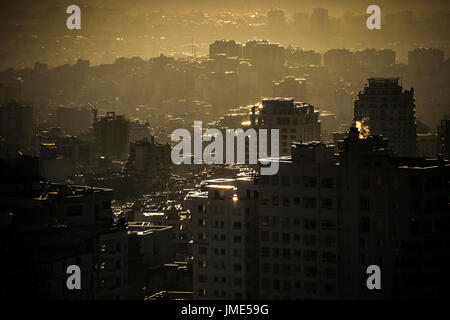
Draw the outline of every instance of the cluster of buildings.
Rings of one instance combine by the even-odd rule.
[[[279,158],[280,170],[276,176],[238,177],[234,179],[217,179],[206,181],[201,191],[188,193],[187,197],[192,217],[194,298],[203,299],[325,299],[348,298],[395,298],[440,297],[445,294],[448,282],[444,281],[449,259],[448,252],[448,184],[450,164],[442,158],[432,160],[393,157],[387,149],[388,141],[380,136],[360,137],[357,128],[352,128],[346,138],[339,142],[339,154],[334,154],[334,147],[323,143],[298,143],[293,145],[291,156]],[[382,290],[369,290],[366,286],[368,265],[379,265],[382,271]]]
[[[180,60],[162,55],[151,60],[119,58],[114,63],[90,67],[89,60],[50,69],[44,64],[36,64],[34,69],[16,70],[0,73],[0,81],[10,81],[0,97],[0,214],[1,242],[7,262],[1,266],[7,279],[1,287],[2,293],[69,299],[162,299],[166,298],[237,299],[419,298],[445,295],[449,262],[448,182],[449,178],[449,121],[444,113],[448,99],[444,74],[450,65],[439,49],[418,49],[410,52],[408,65],[396,64],[396,53],[391,49],[350,51],[345,49],[331,49],[322,54],[297,47],[287,47],[265,40],[251,40],[242,44],[234,40],[216,40],[209,47],[209,56]],[[257,175],[257,166],[235,165],[171,165],[170,133],[182,127],[192,131],[192,122],[202,120],[206,128],[233,129],[279,129],[279,150],[279,172],[272,176]],[[325,9],[315,9],[307,19],[317,35],[326,36],[334,26]],[[82,291],[66,289],[66,268],[74,264],[82,269]],[[382,271],[382,290],[367,290],[367,266],[378,265]],[[284,10],[271,10],[267,16],[267,24],[277,29],[286,27]],[[65,106],[28,105],[23,98],[58,102]],[[87,101],[101,101],[99,106],[77,107]],[[293,21],[300,26],[305,19],[300,13]],[[415,119],[425,115],[429,127]],[[424,113],[426,100],[434,115]],[[382,75],[399,74],[403,82],[397,77],[378,77]],[[416,89],[403,90],[408,84]]]

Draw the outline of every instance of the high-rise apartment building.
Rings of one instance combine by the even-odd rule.
[[[202,192],[190,192],[185,199],[191,212],[193,243],[193,298],[198,299],[255,299],[257,295],[257,274],[256,219],[255,202],[259,194],[254,190],[253,183],[250,178],[241,177],[237,179],[219,179],[206,181]]]
[[[281,155],[289,155],[292,142],[307,141],[320,141],[320,129],[319,112],[314,110],[314,106],[306,103],[294,102],[294,98],[276,98],[274,99],[263,99],[261,105],[252,107],[251,122],[251,126],[256,129],[279,129],[280,141],[279,151]]]
[[[194,298],[206,299],[223,298],[297,299],[416,298],[445,296],[449,282],[445,275],[449,267],[449,237],[448,198],[450,174],[450,163],[442,158],[433,159],[395,157],[388,151],[388,140],[380,136],[362,137],[356,128],[352,128],[346,138],[338,141],[338,147],[321,143],[295,143],[292,148],[292,155],[271,161],[280,161],[277,175],[238,179],[218,179],[206,182],[205,192],[193,192],[188,195],[192,217],[192,227],[194,242]],[[367,286],[367,267],[377,265],[381,271],[381,290],[369,290]],[[236,291],[243,282],[253,284],[242,288],[241,295]],[[248,237],[247,247],[243,247],[241,240]],[[251,250],[242,256],[243,249]],[[251,268],[256,263],[257,270]]]
[[[125,159],[128,157],[129,147],[129,121],[122,115],[116,115],[115,112],[107,112],[106,116],[102,117],[96,122],[94,124],[94,129],[96,148],[97,152],[106,157],[116,159]]]
[[[339,275],[338,264],[338,227],[337,214],[339,206],[337,173],[333,147],[322,143],[299,143],[292,146],[292,157],[281,158],[278,174],[271,176],[260,176],[257,180],[260,199],[258,209],[259,277],[259,298],[266,299],[324,299],[335,298],[339,295],[338,286]]]
[[[363,126],[367,125],[371,135],[382,135],[389,139],[389,148],[399,156],[407,156],[412,157],[416,156],[416,131],[415,114],[414,89],[403,91],[402,87],[398,82],[400,78],[370,78],[363,91],[358,94],[357,98],[354,102],[354,121],[361,121]]]
[[[233,40],[217,40],[210,44],[209,49],[209,56],[212,60],[216,55],[218,55],[222,54],[228,57],[237,57],[242,58],[242,44]]]
[[[376,136],[361,139],[357,130],[353,128],[340,147],[338,164],[341,189],[339,198],[341,208],[339,213],[341,294],[342,298],[382,298],[386,299],[399,298],[436,298],[446,296],[449,283],[446,273],[449,269],[450,253],[448,249],[450,224],[448,203],[450,170],[450,164],[442,159],[398,158],[390,156],[386,149],[386,139]],[[366,282],[369,276],[366,271],[369,265],[377,265],[381,271],[381,290],[368,290]]]
[[[33,124],[33,110],[32,106],[20,104],[12,100],[11,102],[0,107],[0,136],[4,137],[7,143],[18,145],[22,150],[30,147],[34,127]]]

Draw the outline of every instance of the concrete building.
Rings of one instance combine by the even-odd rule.
[[[223,54],[228,57],[237,57],[242,58],[242,44],[233,40],[217,40],[210,44],[209,49],[209,58],[212,59],[217,55],[219,54]]]
[[[413,89],[403,91],[402,86],[398,84],[399,78],[370,78],[363,91],[358,94],[357,98],[354,102],[354,121],[364,122],[362,125],[367,125],[371,135],[382,135],[389,139],[389,148],[400,156],[408,156],[412,157],[416,156],[416,131],[415,114],[414,93]]]
[[[323,8],[314,8],[310,18],[310,32],[314,33],[316,35],[328,35],[330,31],[330,25],[329,21],[328,10]]]
[[[441,124],[438,128],[438,153],[442,154],[446,159],[450,159],[450,120],[441,120]]]
[[[292,156],[280,159],[280,168],[278,174],[273,176],[260,176],[257,181],[260,198],[258,210],[259,278],[259,299],[328,299],[337,298],[339,294],[338,243],[338,224],[337,215],[339,207],[337,170],[334,158],[334,148],[323,143],[299,143],[292,146]]]
[[[5,176],[2,169],[3,174],[0,183],[1,248],[5,248],[1,270],[5,277],[1,284],[2,295],[7,293],[9,297],[21,297],[25,296],[36,299],[127,299],[128,274],[126,258],[128,254],[126,232],[123,224],[114,220],[111,208],[112,190],[52,183],[36,175],[10,175],[15,170],[8,170],[9,175]],[[66,283],[68,276],[66,272],[69,265],[78,265],[81,271],[81,290],[68,290]]]
[[[170,157],[171,149],[170,145],[166,144],[156,144],[153,136],[150,141],[146,139],[130,144],[130,155],[128,161],[129,170],[135,178],[141,181],[145,190],[151,190],[156,186],[161,185],[165,185],[169,176],[169,169],[171,165],[171,161]]]
[[[341,151],[338,164],[341,188],[340,202],[341,210],[339,214],[340,250],[341,296],[345,298],[370,298],[397,299],[438,298],[448,295],[449,280],[446,274],[449,268],[450,254],[448,249],[449,237],[449,209],[448,205],[450,164],[442,159],[400,158],[391,157],[387,151],[387,141],[378,136],[361,139],[354,127],[340,147]],[[378,265],[381,270],[381,290],[368,290],[366,283],[368,276],[366,270],[369,265]]]
[[[0,136],[4,137],[7,143],[11,145],[18,145],[23,150],[25,150],[31,146],[34,126],[33,125],[33,110],[32,106],[18,104],[17,102],[11,100],[11,102],[0,107]]]
[[[436,134],[428,133],[426,134],[417,134],[417,155],[418,157],[429,158],[437,158],[438,152],[438,135]]]
[[[96,122],[94,124],[95,145],[98,153],[106,157],[113,159],[125,159],[128,157],[129,147],[129,123],[123,115],[116,115],[115,112],[107,112],[106,116],[102,117]]]
[[[293,76],[286,76],[281,80],[273,83],[273,97],[290,97],[294,98],[294,101],[308,101],[306,83],[306,79],[302,78],[296,78]]]
[[[130,122],[129,133],[129,142],[132,143],[146,139],[151,140],[151,131],[150,126],[148,122],[141,122],[137,120],[133,122]]]
[[[356,128],[351,128],[349,135],[342,140],[337,137],[337,147],[323,143],[297,143],[292,146],[292,155],[271,161],[280,161],[277,175],[238,179],[218,179],[206,181],[199,192],[190,192],[186,199],[192,215],[193,255],[193,299],[233,299],[237,298],[278,299],[395,299],[435,297],[445,296],[449,282],[445,275],[449,267],[450,255],[447,249],[449,234],[448,204],[450,163],[442,158],[433,159],[393,157],[388,148],[388,140],[380,136],[361,137]],[[381,267],[382,290],[369,290],[365,284],[369,276],[366,271],[371,264]],[[246,237],[247,254],[240,256],[241,240]],[[241,293],[236,291],[241,283],[252,285],[242,286]],[[246,215],[240,215],[242,208],[246,208]],[[251,268],[255,263],[257,270]]]
[[[319,66],[322,62],[322,58],[321,54],[312,50],[304,50],[300,48],[293,48],[289,47],[285,49],[285,53],[286,61],[290,63],[297,64],[301,66],[309,66],[314,65]]]
[[[323,58],[324,65],[329,68],[330,71],[335,72],[342,73],[347,72],[351,69],[354,64],[355,60],[354,53],[346,49],[330,49],[324,53]]]
[[[280,141],[279,151],[281,155],[289,155],[292,142],[307,141],[320,141],[320,131],[319,112],[314,110],[314,106],[304,103],[294,102],[293,98],[276,98],[274,99],[263,99],[261,105],[252,107],[251,122],[251,127],[258,129],[262,128],[267,129],[279,129]]]
[[[444,62],[444,54],[443,50],[430,48],[431,49],[422,48],[418,48],[408,53],[408,69],[410,73],[417,76],[418,75],[434,74],[440,72]]]
[[[218,179],[206,181],[202,192],[190,192],[186,198],[191,214],[192,220],[193,250],[193,299],[255,299],[257,295],[257,281],[256,220],[255,202],[258,197],[257,192],[252,192],[252,182],[250,178],[239,178],[237,179]]]
[[[267,23],[269,27],[273,27],[277,28],[286,26],[285,25],[285,11],[280,9],[272,9],[267,12]]]
[[[166,264],[173,262],[175,255],[172,239],[172,226],[155,226],[146,222],[129,222],[127,230],[128,234],[129,251],[128,260],[128,275],[129,279],[128,294],[131,299],[144,299],[145,296],[152,294],[157,287],[150,282],[151,277],[154,272],[159,272],[158,270]]]

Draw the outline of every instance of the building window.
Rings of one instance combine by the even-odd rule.
[[[336,261],[336,254],[331,252],[323,252],[322,257],[322,262],[331,263],[335,263]]]
[[[322,187],[325,188],[333,188],[334,186],[334,180],[331,178],[322,178]]]
[[[331,222],[323,222],[322,225],[322,230],[327,231],[335,231],[336,227],[335,223]]]
[[[308,230],[313,230],[317,229],[317,220],[313,219],[306,219],[306,218],[303,220],[304,224],[304,228]]]
[[[309,197],[305,197],[303,201],[303,208],[308,208],[312,209],[316,208],[317,199]]]
[[[362,197],[361,196],[360,203],[360,210],[365,211],[369,211],[370,209],[370,199],[369,199]]]
[[[317,241],[317,239],[316,235],[309,234],[305,234],[304,237],[304,244],[307,245],[316,245]]]
[[[305,266],[304,269],[305,276],[309,278],[316,278],[317,274],[317,267],[307,266]]]
[[[363,232],[370,232],[370,218],[368,217],[361,217],[360,220],[360,231]]]
[[[303,179],[303,186],[306,187],[310,187],[312,188],[316,186],[316,177],[306,176],[304,176]]]
[[[279,197],[277,196],[273,196],[272,201],[272,205],[274,206],[278,206],[279,204]]]
[[[285,207],[289,207],[290,205],[290,198],[288,197],[283,197],[283,206]]]
[[[333,207],[333,203],[332,199],[322,199],[322,208],[325,209],[332,209]]]
[[[309,261],[314,262],[317,260],[317,251],[311,250],[306,250],[304,251],[305,261]]]

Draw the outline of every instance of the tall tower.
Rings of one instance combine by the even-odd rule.
[[[415,116],[414,89],[403,91],[402,86],[398,82],[399,78],[368,78],[368,84],[364,88],[363,92],[359,92],[357,98],[354,102],[354,121],[364,126],[368,126],[369,131],[371,135],[382,135],[389,139],[389,148],[399,156],[412,157],[416,155],[416,129]]]

